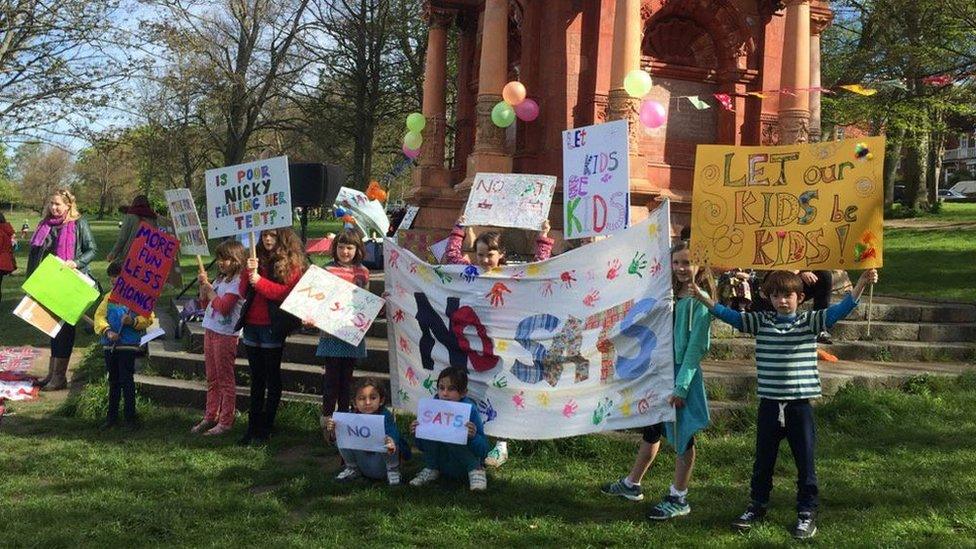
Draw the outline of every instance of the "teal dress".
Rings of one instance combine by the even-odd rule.
[[[665,424],[667,438],[680,454],[685,452],[691,439],[696,432],[704,428],[710,423],[710,419],[701,366],[701,360],[709,349],[711,316],[706,306],[692,297],[683,297],[677,301],[674,312],[673,343],[674,352],[675,384],[673,395],[685,399],[685,405],[676,411],[676,422],[669,422]]]

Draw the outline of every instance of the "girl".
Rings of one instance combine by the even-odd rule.
[[[672,249],[672,279],[676,301],[674,312],[674,347],[675,387],[667,402],[676,408],[676,422],[649,426],[643,430],[643,438],[637,457],[629,475],[602,487],[602,493],[624,497],[633,501],[643,500],[640,483],[657,453],[662,432],[666,431],[667,437],[679,454],[676,459],[673,483],[668,494],[650,511],[648,518],[652,520],[665,520],[690,513],[690,507],[686,500],[688,483],[695,460],[694,434],[709,424],[709,415],[700,362],[709,347],[710,327],[711,319],[707,308],[693,297],[691,286],[693,281],[710,295],[714,295],[714,286],[708,269],[701,269],[690,263],[690,254],[687,241],[682,241]]]
[[[16,261],[14,255],[15,232],[11,224],[7,222],[3,214],[0,212],[0,286],[4,276],[13,272],[16,268]],[[0,294],[0,299],[2,299],[2,294]]]
[[[467,396],[468,375],[465,369],[457,367],[447,367],[439,373],[437,381],[437,394],[435,398],[457,402],[463,402],[471,405],[471,412],[469,420],[465,425],[468,432],[468,442],[465,446],[423,439],[416,439],[417,447],[424,452],[424,467],[410,483],[411,486],[421,486],[436,480],[442,473],[449,478],[468,476],[470,491],[484,491],[488,485],[483,464],[488,452],[488,440],[484,432],[482,422],[475,402]],[[411,433],[415,436],[419,422],[415,419],[410,426]]]
[[[234,370],[240,332],[235,329],[240,320],[242,305],[240,298],[241,279],[240,274],[245,262],[246,254],[243,244],[234,240],[224,240],[216,249],[217,266],[220,274],[211,285],[204,270],[198,277],[201,301],[208,302],[202,323],[205,329],[204,348],[207,382],[206,410],[203,420],[191,429],[192,433],[203,433],[209,436],[220,435],[229,431],[234,423],[236,407],[236,382]]]
[[[323,378],[323,391],[322,422],[336,411],[336,404],[340,413],[349,411],[352,378],[357,360],[367,356],[365,339],[356,347],[334,337],[326,334],[321,336],[315,355],[325,358],[325,368]],[[368,289],[369,281],[369,270],[361,265],[366,250],[357,229],[345,229],[333,238],[331,249],[333,261],[325,267],[328,272],[364,289]]]
[[[280,310],[280,305],[297,283],[307,266],[305,255],[300,240],[290,227],[262,231],[256,247],[257,258],[247,258],[246,276],[241,281],[246,300],[242,313],[243,335],[250,371],[250,404],[247,430],[239,444],[264,443],[270,436],[281,395],[281,364],[284,340],[297,326],[297,320]]]
[[[88,224],[78,211],[74,195],[68,189],[60,189],[53,192],[47,200],[43,218],[38,225],[30,242],[26,277],[28,279],[47,254],[55,254],[64,261],[67,267],[81,271],[87,275],[89,263],[94,259],[97,248]],[[38,382],[43,390],[59,390],[67,388],[67,370],[75,339],[75,326],[65,323],[57,336],[51,339],[51,357],[47,376]]]
[[[458,219],[449,239],[444,256],[444,262],[448,264],[471,264],[470,259],[463,255],[461,248],[467,232],[469,241],[473,239],[476,256],[476,264],[484,273],[506,263],[506,251],[501,241],[502,234],[497,231],[486,231],[475,237],[472,228],[465,228],[466,217],[462,215]],[[551,227],[547,218],[536,238],[534,262],[546,261],[551,255],[553,244],[553,239],[549,238],[548,234]],[[485,463],[498,468],[508,460],[507,441],[499,441],[488,455]]]
[[[336,480],[347,481],[362,477],[379,480],[385,477],[391,486],[399,485],[401,478],[399,469],[400,457],[403,453],[409,451],[409,445],[401,438],[392,413],[384,406],[387,400],[383,386],[374,378],[365,378],[357,384],[354,400],[356,414],[378,414],[384,416],[386,452],[380,452],[340,448],[339,452],[345,464],[344,469],[336,476]],[[326,427],[329,434],[334,438],[335,432],[335,423],[330,415],[326,420]]]

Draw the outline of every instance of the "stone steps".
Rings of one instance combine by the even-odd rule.
[[[878,341],[840,341],[835,338],[833,345],[822,345],[821,348],[843,360],[856,361],[906,362],[961,362],[976,361],[976,343],[971,342]],[[723,339],[713,338],[708,358],[725,360],[732,359],[754,359],[755,341],[750,337],[736,337]]]
[[[202,410],[206,403],[206,382],[197,380],[185,380],[159,376],[138,374],[134,376],[138,395],[147,397],[155,402],[170,406],[188,407]],[[300,402],[321,406],[321,397],[317,395],[287,391],[282,392],[282,401],[289,402]],[[245,386],[238,386],[236,390],[236,409],[242,411],[247,411],[249,404],[249,388]]]

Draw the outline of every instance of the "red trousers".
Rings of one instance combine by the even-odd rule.
[[[205,368],[207,380],[207,394],[205,415],[204,419],[208,421],[214,421],[223,426],[230,426],[234,424],[236,405],[236,383],[234,369],[238,346],[238,336],[220,334],[211,330],[206,330],[204,340]]]

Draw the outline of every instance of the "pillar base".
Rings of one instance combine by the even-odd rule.
[[[457,218],[462,213],[468,194],[460,195],[451,186],[451,172],[445,168],[431,167],[424,167],[416,169],[413,175],[413,185],[404,197],[406,202],[411,205],[418,206],[420,210],[413,224],[413,228],[424,229],[448,229],[453,226]]]
[[[455,188],[459,193],[463,193],[466,200],[467,194],[472,186],[477,173],[512,173],[513,164],[513,160],[511,156],[503,153],[489,152],[485,151],[480,153],[476,151],[469,156],[467,160],[466,178],[458,184]]]

